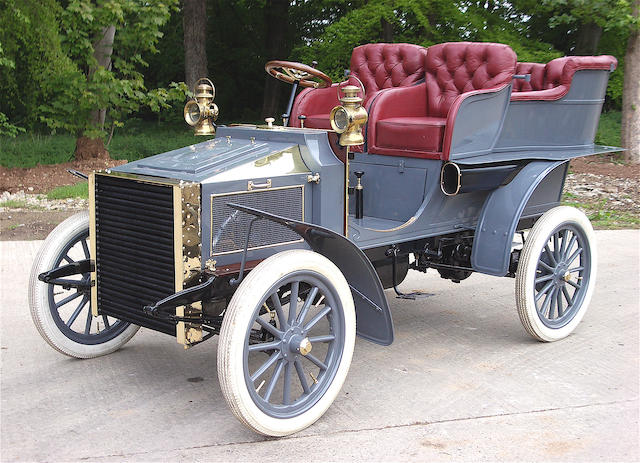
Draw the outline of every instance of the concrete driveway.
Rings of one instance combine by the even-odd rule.
[[[392,291],[387,293],[393,311],[396,341],[388,348],[358,340],[350,373],[339,397],[319,423],[292,437],[278,440],[262,438],[245,429],[225,407],[216,373],[216,340],[185,351],[170,337],[143,329],[123,349],[106,357],[83,361],[67,358],[51,349],[39,336],[31,321],[27,301],[27,283],[31,262],[41,242],[0,242],[1,412],[1,461],[287,461],[368,460],[380,461],[469,460],[639,460],[639,265],[640,233],[636,231],[597,231],[600,253],[598,283],[590,309],[573,336],[551,345],[532,341],[521,327],[514,305],[514,280],[475,275],[457,285],[436,276],[411,272],[402,288],[430,290],[438,295],[418,302],[395,299]]]

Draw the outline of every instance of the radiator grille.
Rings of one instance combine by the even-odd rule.
[[[253,216],[230,208],[226,203],[232,203],[254,208],[295,220],[302,221],[304,216],[303,203],[303,185],[297,186],[211,196],[212,237],[212,255],[217,255],[235,252],[244,249],[248,226]],[[288,228],[276,223],[266,220],[261,220],[253,223],[249,244],[249,250],[257,248],[301,241],[300,236]]]
[[[110,315],[132,323],[175,335],[175,327],[173,323],[149,317],[143,313],[142,308],[174,293],[175,285],[173,187],[96,174],[95,185],[97,302],[100,313]]]

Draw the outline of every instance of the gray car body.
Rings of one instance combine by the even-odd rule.
[[[469,230],[474,232],[472,266],[474,271],[500,276],[507,274],[514,233],[523,219],[536,218],[559,203],[569,160],[575,157],[619,150],[593,144],[608,78],[608,71],[577,71],[570,92],[558,101],[510,102],[510,86],[499,92],[470,96],[459,109],[453,133],[449,160],[463,166],[477,166],[513,163],[519,166],[506,182],[494,189],[447,196],[440,189],[440,174],[444,161],[356,152],[349,168],[351,185],[355,184],[354,171],[364,171],[364,219],[348,219],[348,235],[344,237],[345,168],[332,149],[327,131],[278,127],[271,128],[248,125],[220,126],[215,139],[119,166],[114,171],[201,183],[201,210],[202,265],[214,256],[218,267],[240,263],[242,252],[213,256],[212,241],[217,231],[212,228],[211,198],[225,193],[246,191],[249,182],[274,188],[304,184],[304,213],[302,221],[290,221],[289,226],[293,231],[303,223],[308,229],[329,230],[333,238],[316,247],[307,238],[294,243],[247,251],[247,260],[260,260],[282,250],[302,247],[311,248],[331,258],[350,281],[358,280],[357,289],[352,285],[360,335],[379,344],[390,344],[393,339],[393,325],[381,282],[361,251]],[[269,156],[294,153],[304,164],[292,169],[259,170]],[[320,175],[319,182],[308,181],[315,173]],[[282,221],[282,217],[273,216],[271,220]]]

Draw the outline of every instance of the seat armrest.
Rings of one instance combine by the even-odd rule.
[[[509,102],[511,93],[511,84],[509,83],[494,88],[477,90],[464,93],[458,96],[448,111],[444,135],[442,156],[443,160],[452,160],[486,154],[492,150],[501,132]]]
[[[566,85],[560,85],[554,88],[544,90],[520,92],[515,92],[511,94],[511,101],[533,101],[531,100],[550,101],[557,100],[561,98],[566,95],[569,89]]]
[[[427,105],[426,84],[422,83],[413,86],[392,88],[381,91],[375,96],[369,107],[369,114],[367,134],[367,138],[368,146],[375,146],[376,128],[376,122],[379,120],[395,117],[427,116]]]

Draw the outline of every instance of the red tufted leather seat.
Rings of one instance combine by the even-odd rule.
[[[497,91],[510,84],[516,68],[516,55],[508,45],[488,43],[456,42],[429,46],[425,62],[425,83],[411,87],[390,90],[380,95],[372,105],[369,117],[368,144],[369,152],[379,154],[442,159],[448,159],[448,148],[458,108],[463,100],[473,94]]]
[[[400,43],[377,43],[364,45],[355,48],[352,53],[350,67],[351,75],[358,77],[365,87],[366,95],[363,105],[366,109],[379,93],[386,89],[413,85],[424,78],[424,60],[426,53],[426,48],[416,45]],[[320,89],[306,89],[297,96],[291,113],[291,126],[300,127],[298,116],[302,114],[306,116],[305,127],[326,129],[330,129],[329,114],[332,108],[339,104],[337,94],[336,83],[333,87]],[[356,79],[350,78],[348,82],[358,86]]]
[[[530,63],[517,63],[516,74],[531,74],[530,83],[520,79],[515,79],[512,92],[511,101],[546,100],[557,100],[568,94],[575,71],[588,69],[605,70],[616,69],[617,61],[615,57],[607,55],[600,56],[570,56],[555,59],[546,64]]]

